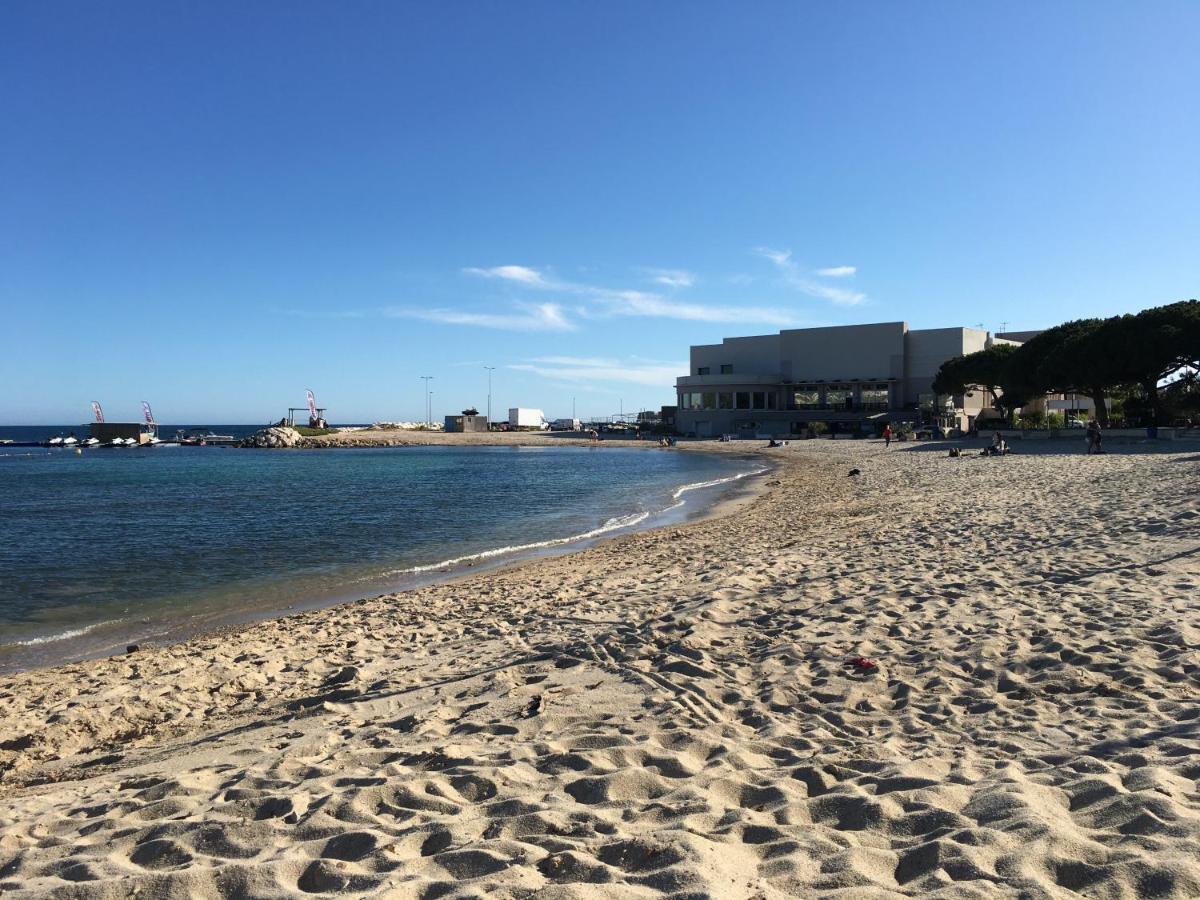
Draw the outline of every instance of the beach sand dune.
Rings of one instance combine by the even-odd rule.
[[[0,679],[0,890],[19,896],[279,896],[382,893],[392,897],[729,897],[1180,898],[1200,896],[1200,454],[1115,453],[1101,457],[1049,452],[989,459],[827,440],[769,451],[778,465],[755,500],[717,519],[622,537],[571,555],[206,636],[184,644]],[[875,661],[873,670],[846,665],[855,656]]]

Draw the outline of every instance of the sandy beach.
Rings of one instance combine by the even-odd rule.
[[[1078,442],[1038,442],[1007,458],[946,457],[944,447],[818,440],[759,453],[777,465],[755,497],[701,522],[627,535],[571,554],[100,660],[0,677],[0,893],[17,897],[372,895],[406,898],[1200,897],[1200,448],[1130,445],[1088,458]],[[711,445],[713,452],[747,452],[747,444]]]

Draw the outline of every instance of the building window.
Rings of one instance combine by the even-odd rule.
[[[862,384],[861,389],[861,404],[864,409],[873,410],[885,410],[889,408],[889,390],[887,384]]]
[[[766,409],[766,392],[753,392],[752,408],[758,410]]]
[[[820,388],[816,385],[800,385],[793,392],[793,408],[798,409],[815,409],[820,408]]]
[[[733,409],[733,394],[730,392],[718,392],[717,398],[718,399],[717,409]]]
[[[777,394],[774,392],[768,392],[766,396],[768,410],[773,410],[777,409]]]
[[[732,364],[721,364],[720,367],[720,374],[733,374],[733,368]]]
[[[710,367],[699,367],[697,370],[697,376],[706,376],[711,374],[711,370]]]
[[[716,394],[713,392],[702,392],[702,408],[706,410],[711,410],[716,408]]]
[[[854,408],[854,390],[851,384],[830,384],[826,390],[826,396],[825,405],[832,410],[848,410]]]
[[[737,409],[742,410],[751,409],[751,396],[750,392],[739,391],[735,393],[735,404]]]

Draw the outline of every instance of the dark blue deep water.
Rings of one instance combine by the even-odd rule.
[[[337,597],[365,596],[405,584],[452,561],[501,559],[539,549],[530,545],[566,546],[568,539],[605,534],[678,516],[680,500],[698,501],[717,487],[679,493],[679,487],[721,480],[758,469],[753,462],[679,451],[564,447],[536,448],[428,447],[278,451],[169,446],[156,448],[74,450],[0,448],[0,668],[50,661],[122,641],[161,638],[181,631]]]

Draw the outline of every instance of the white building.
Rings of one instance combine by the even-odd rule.
[[[986,331],[968,328],[910,329],[904,321],[873,324],[785,330],[775,334],[724,339],[720,344],[691,346],[689,373],[677,379],[678,408],[676,429],[700,437],[728,434],[755,436],[799,434],[805,432],[812,421],[821,421],[834,431],[879,431],[885,422],[941,421],[967,430],[990,400],[977,391],[951,398],[935,398],[930,385],[945,360],[984,349],[996,340]]]

